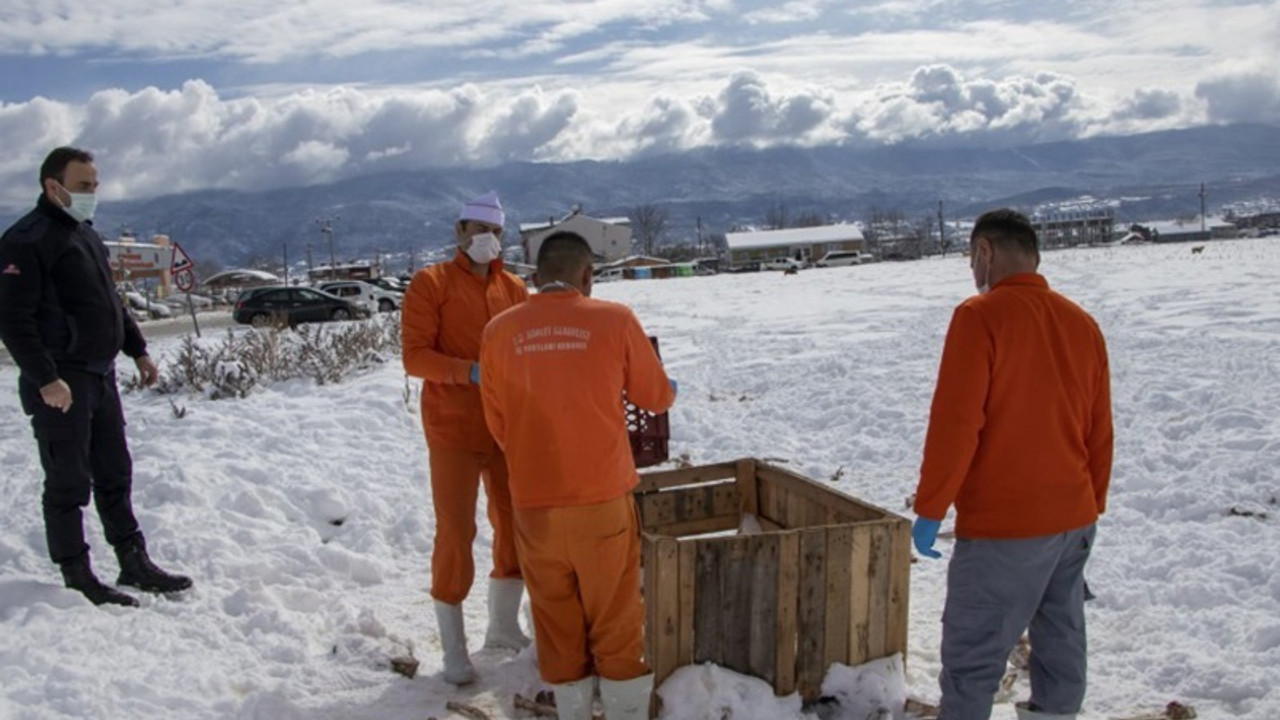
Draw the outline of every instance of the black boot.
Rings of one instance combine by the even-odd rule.
[[[92,570],[87,553],[80,557],[60,564],[65,586],[81,593],[95,605],[109,604],[133,607],[139,606],[139,601],[133,597],[101,583]]]
[[[148,556],[143,536],[138,534],[116,547],[116,551],[121,570],[116,584],[132,586],[147,592],[160,593],[178,592],[192,587],[192,580],[188,577],[170,574],[157,567]]]

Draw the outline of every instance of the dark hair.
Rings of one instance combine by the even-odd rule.
[[[73,147],[65,146],[52,150],[42,164],[40,170],[40,184],[43,189],[44,179],[53,178],[60,183],[64,182],[66,168],[71,162],[92,163],[95,159],[90,152]]]
[[[558,231],[544,239],[537,252],[536,270],[541,280],[571,280],[593,261],[589,244],[582,236],[570,231]]]
[[[971,243],[976,241],[979,237],[986,237],[991,243],[1004,249],[1017,250],[1029,256],[1037,256],[1039,251],[1037,234],[1029,219],[1023,214],[1009,208],[1004,208],[986,212],[979,217],[973,227],[970,238]]]

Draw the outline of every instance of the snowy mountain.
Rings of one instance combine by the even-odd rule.
[[[339,260],[388,253],[418,252],[451,241],[451,225],[461,201],[493,188],[500,193],[512,225],[564,215],[576,203],[597,216],[623,215],[638,205],[657,204],[670,210],[669,240],[692,240],[698,217],[705,232],[724,232],[736,223],[759,224],[771,206],[843,220],[862,220],[871,208],[900,211],[913,218],[935,213],[940,199],[949,217],[971,217],[997,203],[1032,209],[1035,205],[1071,202],[1083,196],[1112,200],[1119,220],[1137,221],[1199,212],[1199,182],[1208,183],[1210,209],[1232,202],[1280,197],[1280,127],[1244,124],[1014,147],[947,147],[938,142],[917,142],[893,146],[750,149],[711,149],[618,162],[581,162],[566,164],[512,164],[486,169],[443,169],[375,175],[332,184],[249,193],[215,190],[123,203],[103,203],[98,224],[109,237],[128,227],[142,238],[161,231],[177,239],[195,257],[236,265],[257,256],[279,259],[286,251],[292,260],[304,259],[309,243],[317,263],[328,260],[329,249],[316,224],[318,217],[335,217],[335,254]]]

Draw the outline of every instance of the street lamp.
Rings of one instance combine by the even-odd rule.
[[[329,271],[330,279],[336,279],[336,256],[334,246],[333,221],[340,219],[339,215],[331,217],[325,216],[326,217],[317,218],[316,222],[320,229],[321,234],[326,236],[328,242],[330,257],[330,262]]]

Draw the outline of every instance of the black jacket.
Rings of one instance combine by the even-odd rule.
[[[60,367],[107,373],[121,350],[134,359],[146,355],[146,343],[134,319],[124,310],[111,276],[106,245],[89,222],[79,223],[41,194],[35,209],[19,220],[0,237],[0,338],[17,364],[23,380],[41,387],[59,378]]]

